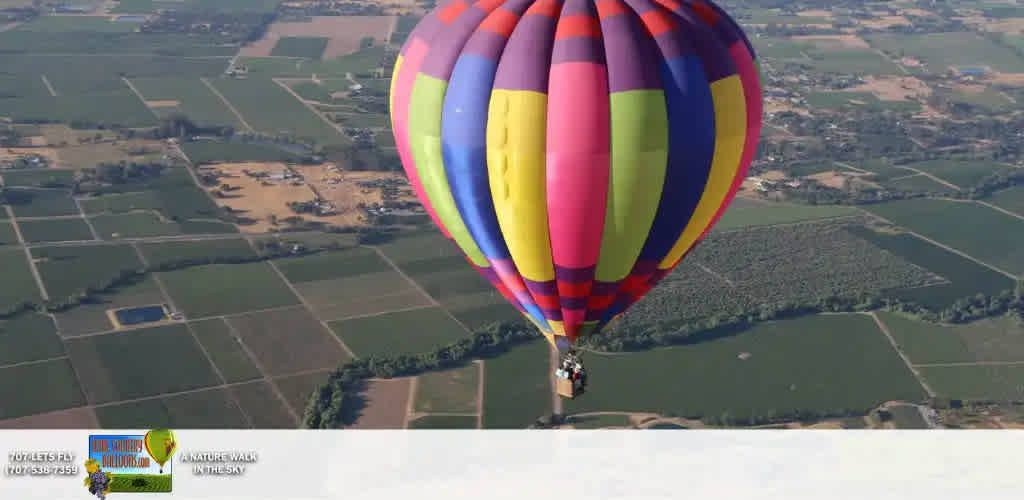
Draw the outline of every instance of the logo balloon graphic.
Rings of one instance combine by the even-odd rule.
[[[468,261],[561,350],[569,349],[579,336],[597,332],[642,297],[675,268],[716,223],[737,192],[754,156],[762,123],[762,94],[755,52],[737,23],[708,0],[447,0],[416,25],[397,58],[391,82],[390,115],[398,152],[409,181],[433,222],[462,250]]]
[[[174,434],[171,430],[163,429],[151,430],[144,436],[144,443],[147,451],[150,456],[160,467],[160,473],[163,473],[162,468],[171,458],[177,450],[177,443]]]

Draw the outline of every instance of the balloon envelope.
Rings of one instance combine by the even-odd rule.
[[[148,431],[144,438],[144,442],[147,452],[156,463],[162,468],[171,458],[177,450],[177,443],[172,430],[162,429]]]
[[[425,17],[410,34],[396,62],[391,83],[390,108],[397,149],[411,185],[435,224],[460,247],[472,265],[559,348],[567,347],[580,335],[595,332],[635,302],[672,270],[717,221],[737,191],[753,158],[761,128],[762,98],[755,54],[741,29],[722,9],[705,0],[448,0]]]

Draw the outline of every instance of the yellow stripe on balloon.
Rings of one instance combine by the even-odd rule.
[[[395,62],[393,72],[390,80],[389,99],[389,117],[393,117],[396,82],[398,81],[398,76],[402,66],[403,60],[403,56],[398,55]],[[393,124],[393,118],[392,119],[392,126]]]
[[[727,195],[739,167],[746,135],[746,107],[742,83],[738,74],[710,83],[715,113],[715,147],[709,178],[699,202],[681,236],[659,265],[659,269],[668,269],[695,243],[712,219]]]
[[[536,283],[555,279],[548,227],[545,168],[547,95],[539,92],[501,89],[493,89],[489,106],[487,128],[487,157],[489,182],[498,223],[514,263],[523,277]]]

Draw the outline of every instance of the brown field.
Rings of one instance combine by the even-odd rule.
[[[295,285],[317,315],[327,321],[331,321],[360,316],[377,314],[415,307],[430,306],[430,299],[410,284],[396,272],[388,271],[379,273],[371,273],[355,277],[299,283]]]
[[[68,142],[69,146],[56,149],[58,165],[64,168],[92,168],[101,163],[115,163],[121,161],[141,161],[160,160],[167,147],[160,141],[153,140],[133,139],[131,140],[103,142],[94,144],[86,143]],[[137,155],[131,154],[133,150],[147,150],[147,154]]]
[[[872,28],[879,29],[883,29],[894,26],[908,25],[912,24],[906,17],[900,16],[883,15],[874,19],[868,20],[858,20],[859,24]]]
[[[852,35],[802,35],[790,37],[794,40],[815,43],[820,49],[839,48],[857,48],[870,49],[869,44],[863,39],[858,36]]]
[[[901,11],[903,14],[919,17],[936,17],[936,14],[932,12],[920,9],[914,8],[902,8]]]
[[[907,67],[920,67],[924,64],[921,61],[912,57],[904,57],[898,60],[898,62],[901,65]]]
[[[380,179],[396,179],[406,182],[403,174],[391,172],[357,171],[349,171],[339,170],[329,165],[303,166],[299,170],[307,182],[318,192],[320,196],[334,205],[340,215],[329,217],[337,225],[361,225],[365,222],[363,214],[357,205],[361,203],[368,205],[375,203],[381,203],[383,199],[380,190],[374,189],[362,188],[356,184],[362,181],[370,181]],[[410,187],[397,201],[416,201]],[[342,181],[335,184],[328,183],[334,178]]]
[[[932,91],[923,81],[914,77],[882,77],[866,76],[864,84],[846,90],[856,92],[870,92],[876,95],[879,99],[889,101],[905,101],[914,98],[923,98],[931,95]]]
[[[813,10],[808,10],[802,11],[797,13],[797,16],[805,17],[818,18],[823,18],[830,19],[834,17],[832,12],[828,10],[817,9]]]
[[[987,87],[985,85],[977,84],[957,84],[954,88],[958,91],[965,94],[977,94],[981,93],[985,91]]]
[[[358,418],[351,428],[360,429],[404,429],[407,413],[412,378],[373,380],[369,382],[369,387],[364,394],[366,401],[366,406],[362,409]]]
[[[97,417],[91,408],[76,408],[5,420],[0,420],[0,429],[96,429],[100,427]]]
[[[807,176],[807,178],[814,180],[823,185],[837,189],[843,189],[851,176],[842,172],[834,171],[829,171],[827,172],[823,172]]]
[[[294,308],[232,317],[227,321],[238,333],[242,340],[259,360],[269,376],[278,377],[316,369],[330,369],[349,359],[348,355],[341,347],[334,335],[330,332],[303,307]]]
[[[47,148],[33,147],[31,148],[0,148],[0,162],[7,161],[11,161],[23,156],[30,155],[39,155],[47,158],[52,166],[58,165],[59,157],[57,151],[52,148]]]
[[[180,105],[180,102],[176,100],[152,100],[144,102],[149,107],[176,107]]]
[[[1024,18],[1005,18],[1007,19],[992,20],[988,20],[983,24],[983,28],[987,31],[1016,35],[1024,34]]]
[[[380,2],[385,13],[391,15],[409,14],[420,15],[426,14],[427,10],[422,7],[416,0],[391,0],[384,3],[385,2]]]
[[[219,205],[230,208],[244,217],[255,219],[258,223],[239,226],[244,232],[265,232],[273,228],[270,221],[271,215],[281,219],[295,215],[286,205],[290,202],[303,202],[312,200],[315,196],[307,184],[294,185],[292,180],[266,181],[247,176],[243,171],[258,172],[266,172],[272,175],[287,173],[287,167],[282,163],[248,163],[237,163],[219,164],[209,169],[220,172],[223,176],[220,180],[222,184],[227,184],[238,189],[227,193],[228,198],[215,198]],[[315,218],[318,220],[330,218]]]
[[[54,124],[40,125],[41,133],[46,140],[48,145],[53,146],[60,146],[63,142],[67,145],[74,145],[79,144],[79,140],[86,138],[93,139],[96,134],[100,134],[104,140],[112,140],[117,137],[117,133],[112,131],[104,130],[75,130],[66,125]]]
[[[1014,86],[1024,86],[1024,73],[1000,73],[993,78],[993,81],[998,84]]]
[[[396,16],[315,16],[308,22],[281,22],[272,24],[263,38],[242,48],[239,55],[251,57],[266,57],[270,55],[278,40],[283,37],[322,37],[330,39],[321,58],[327,60],[353,53],[359,49],[360,39],[373,36],[378,44],[386,44],[397,20]]]
[[[784,100],[770,96],[765,98],[764,111],[766,113],[776,113],[788,111],[807,116],[811,116],[808,110],[803,108],[799,108],[795,105],[787,100]]]

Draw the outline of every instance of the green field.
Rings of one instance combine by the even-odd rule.
[[[260,132],[275,135],[290,135],[300,139],[315,141],[318,146],[335,145],[343,145],[349,142],[343,135],[318,117],[285,90],[271,80],[250,77],[244,80],[219,79],[210,81],[239,111],[248,123]]]
[[[980,293],[991,295],[1013,288],[1014,282],[1007,277],[946,250],[906,233],[897,234],[876,232],[864,227],[850,227],[846,230],[856,236],[862,238],[880,248],[892,253],[945,278],[950,283],[916,288],[894,288],[887,290],[886,294],[905,300],[919,303],[933,310],[940,310],[951,306],[956,300]]]
[[[735,418],[760,417],[803,411],[830,413],[845,411],[865,412],[885,400],[923,400],[924,392],[871,319],[865,315],[826,315],[760,324],[738,335],[697,344],[619,355],[588,354],[585,358],[591,381],[587,394],[579,399],[566,402],[566,412],[572,414],[593,411],[646,411],[695,417],[729,415]],[[752,356],[745,360],[737,358],[744,351]],[[853,351],[857,356],[842,356]]]
[[[203,221],[188,221],[181,223],[164,221],[158,215],[151,212],[137,212],[112,215],[91,216],[90,220],[98,235],[103,239],[143,238],[187,234],[211,234],[236,233],[237,229],[229,224],[221,222]]]
[[[1007,362],[1024,361],[1024,326],[1010,317],[1002,317],[982,320],[963,325],[947,326],[918,321],[892,313],[880,312],[879,316],[888,327],[894,338],[914,364],[956,363],[973,362]]]
[[[303,282],[295,285],[301,294],[320,317],[328,321],[371,314],[377,314],[416,307],[425,307],[431,305],[430,298],[413,287],[411,283],[399,274],[392,271],[365,274],[355,277]]]
[[[224,319],[214,319],[190,323],[189,326],[199,342],[205,349],[213,363],[223,376],[227,383],[235,383],[262,378],[262,374],[237,340]]]
[[[441,371],[425,373],[418,378],[413,411],[423,413],[475,413],[477,409],[477,399],[480,370],[479,364],[470,364],[462,367]]]
[[[136,127],[156,126],[156,119],[153,115],[129,89],[111,91],[101,94],[92,94],[85,98],[81,96],[60,94],[55,97],[0,99],[0,114],[18,121],[65,122],[73,122],[77,121],[100,124],[107,126]]]
[[[308,256],[283,259],[277,262],[277,266],[290,282],[297,283],[350,277],[379,272],[389,271],[393,269],[371,248],[359,247],[357,248],[326,252]]]
[[[870,50],[852,49],[838,49],[836,50],[818,51],[808,52],[813,60],[808,63],[814,71],[822,73],[853,74],[884,75],[896,75],[901,73],[900,67],[888,59]]]
[[[928,65],[928,70],[934,73],[942,73],[949,67],[975,67],[986,64],[1002,72],[1024,72],[1024,58],[1020,58],[1009,48],[997,45],[974,32],[947,32],[909,35],[901,34],[873,34],[866,37],[871,46],[893,54],[902,54],[920,59]]]
[[[243,127],[237,118],[223,102],[198,78],[160,78],[156,79],[139,79],[131,81],[147,101],[179,101],[175,109],[200,126],[211,126],[215,125],[232,126],[241,131]]]
[[[934,180],[924,175],[915,175],[909,174],[910,176],[899,178],[885,182],[885,186],[891,189],[910,192],[919,192],[940,194],[952,192],[953,189]]]
[[[55,216],[76,215],[80,213],[68,191],[51,189],[7,189],[7,200],[14,212],[16,217],[48,217]]]
[[[749,227],[791,223],[826,218],[853,215],[857,213],[856,208],[843,206],[819,206],[797,205],[753,201],[739,198],[734,200],[717,224],[714,226],[714,230],[719,232]]]
[[[19,221],[19,227],[25,241],[29,243],[38,243],[93,240],[94,238],[86,222],[80,218],[72,218],[68,219],[57,219],[25,220]]]
[[[197,392],[141,401],[97,407],[95,412],[103,428],[121,429],[160,428],[183,429],[238,429],[247,427],[245,419],[225,389],[211,389]]]
[[[246,240],[240,238],[236,239],[224,239],[204,241],[187,241],[139,244],[139,248],[145,257],[150,267],[157,268],[170,264],[184,261],[209,259],[213,261],[236,259],[250,259],[256,257],[256,253]]]
[[[746,12],[744,16],[740,18],[743,23],[752,24],[772,24],[787,25],[832,24],[831,20],[819,17],[788,15],[776,9],[759,9]]]
[[[1000,191],[992,195],[987,201],[1002,208],[1018,214],[1024,216],[1024,186],[1021,186]]]
[[[206,46],[199,37],[181,36],[181,40],[193,47],[198,45],[201,52],[220,51],[229,56],[196,58],[124,54],[118,52],[146,51],[142,46],[118,46],[90,51],[88,46],[71,50],[60,46],[60,50],[75,53],[66,55],[50,54],[0,54],[0,67],[16,67],[21,75],[46,75],[59,97],[54,99],[47,91],[38,102],[54,107],[58,104],[75,104],[71,108],[47,118],[55,120],[62,116],[77,116],[87,121],[100,122],[103,116],[124,114],[127,109],[134,110],[129,116],[138,119],[144,118],[151,124],[156,123],[153,115],[121,79],[157,78],[214,77],[222,74],[229,58],[237,49]],[[171,50],[174,42],[157,34],[144,34],[143,38],[152,50]],[[131,107],[124,110],[106,110],[95,114],[96,119],[90,119],[88,111],[100,109],[104,106],[117,103]],[[81,33],[73,36],[81,42]],[[110,55],[98,55],[106,51]]]
[[[235,386],[230,389],[243,412],[248,415],[254,428],[259,429],[293,429],[297,427],[297,423],[289,413],[285,404],[277,395],[269,383],[261,380],[256,382]]]
[[[335,99],[331,97],[332,90],[326,86],[312,81],[300,81],[302,82],[288,84],[293,91],[304,99],[312,101],[317,101],[323,103],[334,103]],[[343,80],[341,86],[347,88],[346,84],[351,85],[348,80]]]
[[[55,315],[62,334],[69,337],[112,330],[114,326],[106,311],[132,307],[139,307],[164,303],[166,301],[155,282],[151,276],[146,276],[132,282],[122,284],[112,290],[102,293],[93,293],[88,301],[65,311],[60,312]]]
[[[774,60],[808,60],[802,52],[813,51],[817,47],[812,43],[793,42],[795,41],[786,38],[770,37],[765,36],[752,41],[759,58]]]
[[[32,313],[24,313],[5,320],[0,320],[0,366],[60,357],[64,355],[63,344],[58,336],[53,320],[48,316]]]
[[[475,329],[482,327],[494,322],[509,321],[523,321],[523,316],[515,308],[505,301],[503,297],[497,295],[493,300],[493,304],[477,306],[463,309],[455,308],[446,303],[445,305],[458,320],[468,328]]]
[[[888,411],[891,413],[894,426],[898,429],[927,429],[928,426],[917,407],[910,405],[894,405],[888,407]]]
[[[316,369],[335,368],[350,358],[328,330],[303,307],[292,308],[237,316],[228,319],[229,324],[258,360],[268,376],[278,377]]]
[[[285,284],[272,270],[267,263],[257,262],[244,264],[198,266],[160,274],[168,291],[174,301],[189,317],[194,319],[253,311],[297,304],[298,300],[290,291]]]
[[[885,182],[895,178],[904,177],[915,174],[913,172],[893,165],[888,162],[877,160],[866,160],[853,166],[861,169],[866,170],[874,174],[870,179],[879,182]]]
[[[32,253],[51,300],[58,301],[83,292],[89,288],[104,285],[115,279],[123,272],[141,270],[143,266],[134,250],[129,245],[88,245],[90,246],[42,247],[33,248]]]
[[[968,188],[978,184],[987,176],[999,173],[1006,173],[1014,167],[983,161],[959,160],[932,160],[928,161],[907,164],[906,166],[931,174],[943,180],[964,188]]]
[[[8,31],[0,32],[0,45],[10,49],[4,51],[13,54],[37,54],[49,57],[79,54],[87,57],[120,54],[135,56],[144,55],[186,57],[228,57],[232,54],[230,40],[217,34],[143,33],[134,31],[142,24],[137,22],[114,22],[107,18],[96,16],[41,16],[35,20]]]
[[[432,307],[331,322],[329,326],[357,356],[363,357],[377,355],[413,354],[422,353],[451,343],[466,336],[467,332],[457,323],[453,321],[443,309]]]
[[[552,412],[552,375],[549,364],[550,344],[543,338],[516,347],[498,357],[485,360],[485,387],[483,428],[523,429],[534,423],[536,419]]]
[[[27,258],[21,249],[7,248],[0,248],[0,269],[4,269],[3,280],[4,285],[0,287],[0,312],[6,311],[25,302],[37,303],[41,300],[39,291],[30,269]]]
[[[375,46],[327,61],[311,61],[307,59],[267,58],[241,57],[237,62],[248,67],[250,78],[275,76],[276,77],[309,78],[314,74],[319,78],[345,78],[346,74],[350,72],[356,75],[371,72],[380,66],[385,56],[385,48],[381,46]]]
[[[70,187],[75,176],[75,170],[41,169],[25,169],[23,170],[7,170],[2,174],[3,180],[5,185],[11,187],[22,186],[52,188],[66,188]]]
[[[50,361],[0,368],[0,400],[5,401],[0,407],[0,420],[19,417],[80,406],[87,404],[69,359],[57,359]]]
[[[219,382],[209,362],[185,325],[174,324],[71,340],[67,341],[68,351],[82,380],[89,401],[96,404],[190,390],[215,385]]]
[[[274,46],[270,55],[274,57],[299,57],[317,60],[321,58],[329,40],[328,38],[318,37],[281,37]]]
[[[914,199],[881,204],[868,205],[867,210],[888,220],[967,254],[975,258],[1018,275],[1024,275],[1024,221],[981,205],[929,199]]]
[[[875,94],[867,92],[813,92],[808,95],[807,100],[812,107],[821,108],[851,110],[869,110],[880,111],[884,110],[903,111],[916,111],[921,109],[920,103],[910,101],[882,101]]]
[[[290,162],[299,160],[298,155],[273,145],[267,144],[235,142],[222,142],[207,140],[192,142],[185,142],[180,145],[190,161],[197,165],[209,163],[226,162],[261,161],[268,162]]]
[[[409,428],[425,430],[430,429],[477,429],[477,416],[457,416],[441,415],[435,416],[431,415],[427,415],[409,422]]]
[[[384,114],[364,113],[334,113],[335,118],[344,126],[350,128],[385,128],[390,126],[390,120],[388,116]]]
[[[313,391],[327,380],[330,371],[326,370],[320,372],[306,373],[299,375],[289,376],[277,378],[274,381],[289,404],[296,413],[302,416],[309,398]]]
[[[974,366],[958,366],[924,367],[918,368],[933,389],[941,396],[957,399],[973,400],[1024,401],[1024,365],[1014,365],[992,366],[978,365]]]
[[[19,243],[15,232],[12,223],[5,221],[0,221],[0,246],[7,245],[15,245]]]
[[[70,16],[40,16],[27,23],[21,25],[11,31],[20,32],[34,32],[51,34],[73,32],[96,33],[128,33],[139,27],[137,23],[125,22],[113,22],[110,18],[104,17]]]
[[[167,219],[218,218],[221,212],[214,202],[199,188],[194,185],[190,179],[182,179],[188,184],[164,186],[155,185],[153,190],[144,190],[149,186],[138,186],[139,191],[108,194],[81,200],[82,209],[89,215],[108,213],[118,214],[140,210],[154,210],[160,212]]]
[[[980,92],[967,92],[955,91],[948,98],[955,103],[963,103],[983,108],[989,112],[998,112],[1013,106],[1016,103],[1009,98],[1005,94],[991,88],[987,88]]]
[[[578,416],[571,416],[568,423],[574,428],[579,429],[597,429],[609,427],[631,427],[632,425],[628,415],[622,415],[608,414],[610,415]]]
[[[133,474],[116,474],[112,478],[109,490],[113,493],[129,492],[127,493],[163,493],[170,492],[174,489],[171,474],[163,475]],[[137,486],[135,485],[140,479],[145,482],[145,486]]]

